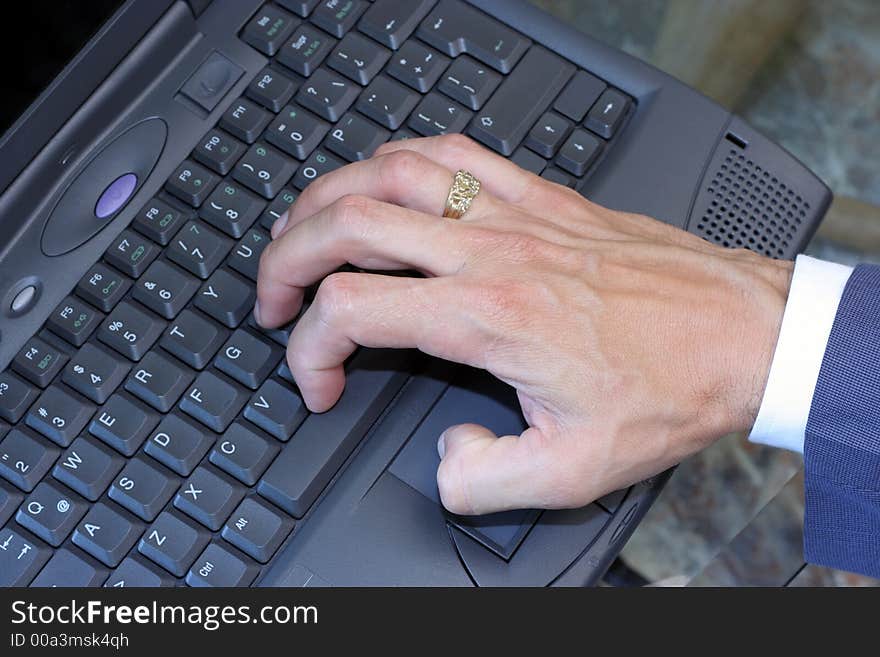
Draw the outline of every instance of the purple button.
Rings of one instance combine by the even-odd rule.
[[[137,178],[132,172],[119,177],[108,186],[101,195],[98,200],[95,209],[95,215],[99,218],[104,218],[113,214],[129,199],[137,184]]]

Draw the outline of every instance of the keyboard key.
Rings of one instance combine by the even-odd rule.
[[[256,299],[256,293],[255,288],[236,275],[224,269],[219,269],[203,284],[195,301],[195,306],[213,318],[219,321],[229,328],[236,328],[252,310]]]
[[[175,360],[162,355],[159,351],[150,351],[140,364],[132,369],[131,373],[125,384],[125,389],[160,412],[166,413],[172,409],[194,378],[194,373],[189,369],[177,364]]]
[[[211,543],[195,562],[186,577],[187,585],[193,587],[243,587],[250,586],[258,574],[259,570],[257,565],[236,551],[219,543]]]
[[[244,41],[264,54],[269,57],[274,56],[283,42],[300,22],[297,18],[276,6],[271,4],[266,4],[260,10],[248,23],[242,31],[241,36]]]
[[[181,410],[201,422],[209,428],[219,433],[223,432],[247,402],[248,394],[243,388],[211,371],[206,371],[201,373],[189,389],[180,405]]]
[[[173,173],[166,183],[165,189],[171,194],[193,207],[199,207],[208,196],[219,181],[219,177],[207,169],[187,158]]]
[[[581,121],[606,87],[606,83],[586,71],[580,70],[574,76],[556,100],[553,109],[576,122]]]
[[[45,476],[60,453],[60,449],[38,436],[29,429],[22,427],[17,427],[12,429],[0,443],[0,476],[25,492],[31,492],[39,481]]]
[[[567,140],[560,151],[556,161],[558,166],[572,174],[579,177],[585,173],[601,151],[601,144],[594,136],[582,129],[576,129]]]
[[[307,77],[311,76],[329,53],[337,41],[309,25],[302,25],[284,45],[277,58],[278,62],[302,76]]]
[[[161,347],[191,367],[201,370],[210,362],[214,355],[226,339],[228,332],[210,320],[190,310],[184,310],[175,322],[171,322],[160,342]]]
[[[416,132],[424,136],[431,136],[461,132],[465,129],[473,114],[457,102],[450,100],[436,92],[430,92],[421,102],[410,117],[409,126]]]
[[[123,467],[124,461],[119,455],[89,437],[79,437],[63,453],[55,465],[52,472],[53,477],[87,499],[93,502],[100,497]]]
[[[287,441],[307,416],[308,412],[301,398],[298,394],[275,379],[270,379],[264,383],[251,399],[244,413],[244,417],[258,426],[269,434],[282,441]]]
[[[369,158],[381,144],[386,143],[391,133],[354,113],[347,113],[335,126],[327,140],[327,148],[350,162]]]
[[[53,552],[50,548],[23,530],[11,525],[0,531],[0,587],[20,587],[28,585],[51,557]]]
[[[295,526],[293,520],[283,513],[272,508],[254,496],[244,499],[228,520],[221,533],[222,538],[261,563],[266,563]]]
[[[168,256],[170,260],[203,279],[207,279],[214,270],[226,256],[232,244],[231,240],[200,222],[190,221],[181,229],[168,248]]]
[[[295,386],[296,384],[291,371],[288,364],[285,359],[279,366],[275,374],[280,378],[285,381]]]
[[[192,153],[192,157],[220,175],[226,175],[245,151],[245,146],[240,142],[221,130],[213,129],[204,136],[202,140]],[[168,244],[166,240],[163,244]]]
[[[339,38],[343,37],[354,25],[367,8],[368,4],[362,0],[323,0],[313,11],[311,15],[311,21],[316,25],[327,32]]]
[[[168,511],[162,513],[146,531],[138,546],[138,551],[166,570],[179,577],[184,575],[209,542],[210,536],[207,532],[188,521]]]
[[[168,587],[175,585],[175,579],[161,569],[146,562],[139,556],[127,557],[111,575],[104,584],[105,587],[122,588],[145,588]]]
[[[318,70],[310,80],[303,84],[296,96],[296,102],[331,122],[336,122],[349,108],[361,92],[361,87],[339,75],[323,68]]]
[[[177,413],[173,413],[165,417],[153,433],[146,445],[144,451],[161,463],[182,476],[188,476],[212,446],[216,438],[214,434],[206,430],[200,425]]]
[[[87,343],[71,358],[62,375],[63,382],[93,401],[98,404],[103,404],[123,381],[130,370],[131,365],[95,344]]]
[[[318,4],[321,0],[277,0],[278,4],[304,18],[308,16],[311,12]]]
[[[165,260],[160,260],[153,263],[143,276],[138,280],[133,293],[133,297],[142,304],[166,319],[173,319],[184,307],[196,292],[199,286],[198,280]]]
[[[43,388],[49,384],[61,370],[68,360],[68,356],[59,350],[51,346],[41,339],[35,336],[28,340],[15,357],[12,363],[12,369],[32,383]]]
[[[95,411],[95,406],[89,403],[82,397],[74,392],[70,392],[58,383],[47,388],[31,408],[26,418],[26,424],[60,446],[67,447],[88,423]]]
[[[103,319],[104,315],[73,296],[67,296],[55,309],[47,321],[47,327],[54,333],[76,347],[80,347],[88,338]]]
[[[250,189],[268,199],[274,198],[283,186],[287,183],[294,173],[296,166],[294,162],[280,152],[264,143],[260,142],[252,146],[236,166],[233,173],[235,179]],[[259,211],[253,215],[255,219]]]
[[[131,286],[131,280],[121,274],[117,273],[101,262],[91,268],[80,281],[76,289],[77,295],[92,305],[105,312],[109,312],[125,294]]]
[[[435,50],[415,41],[407,41],[394,56],[391,60],[386,70],[389,75],[420,92],[425,93],[432,89],[448,65],[450,60]]]
[[[466,53],[503,73],[509,73],[530,46],[528,40],[479,10],[456,0],[441,0],[436,7],[420,25],[416,36],[453,57]]]
[[[548,167],[541,175],[541,177],[552,182],[566,186],[570,188],[575,188],[576,180],[566,173],[559,169],[554,167]]]
[[[293,179],[293,184],[297,189],[302,190],[306,188],[312,181],[321,176],[344,166],[345,162],[330,154],[323,150],[316,150],[312,154],[300,167]]]
[[[136,230],[152,240],[164,246],[168,244],[173,236],[188,219],[192,218],[191,213],[183,211],[161,199],[154,198],[144,206],[134,220],[132,225]]]
[[[220,120],[219,126],[235,137],[250,144],[254,142],[266,127],[271,119],[271,114],[261,108],[253,102],[244,98],[241,98],[231,104]]]
[[[466,56],[461,56],[456,59],[443,76],[438,88],[446,95],[474,110],[478,110],[485,103],[501,82],[501,76],[481,64]]]
[[[518,166],[526,170],[539,175],[547,166],[547,161],[530,150],[520,146],[509,159]]]
[[[527,53],[511,75],[507,77],[489,101],[478,114],[468,131],[469,135],[500,153],[509,157],[521,142],[536,121],[544,112],[574,71],[574,67],[564,60],[544,49],[536,46]]]
[[[0,417],[11,423],[17,423],[40,394],[38,390],[8,370],[0,373]]]
[[[284,352],[276,345],[260,339],[243,329],[239,329],[233,333],[219,353],[215,361],[215,367],[243,385],[255,390],[259,387],[277,365]]]
[[[120,393],[114,395],[99,409],[89,427],[89,432],[107,445],[126,456],[132,456],[140,447],[158,423],[161,418],[144,404],[125,393]]]
[[[390,57],[390,52],[372,41],[356,33],[350,33],[334,49],[327,61],[328,66],[359,84],[364,85],[368,84],[381,70]]]
[[[75,529],[72,539],[73,543],[111,568],[117,566],[129,552],[143,532],[144,524],[130,514],[116,506],[102,502],[98,502],[90,508],[88,512]]]
[[[195,470],[190,478],[183,483],[174,500],[174,506],[212,531],[218,531],[245,495],[246,489],[225,475],[209,467],[200,467]]]
[[[278,444],[250,429],[240,422],[235,422],[229,428],[218,440],[209,456],[210,462],[248,486],[254,485],[263,474],[280,450]]]
[[[297,321],[308,308],[308,304],[304,304],[298,316],[291,322],[278,328],[268,329],[260,326],[256,321],[252,314],[248,320],[248,325],[255,331],[267,337],[283,348],[286,348],[289,341],[290,335]]]
[[[2,480],[0,480],[0,525],[5,524],[14,514],[24,499],[24,495]]]
[[[275,113],[279,112],[290,99],[300,86],[299,77],[295,81],[294,76],[283,74],[272,68],[268,67],[257,74],[247,88],[245,93],[251,99]]]
[[[302,517],[338,469],[405,381],[406,376],[400,369],[405,367],[409,357],[405,352],[392,352],[381,350],[359,352],[349,364],[345,389],[339,401],[329,412],[309,415],[259,482],[258,493],[295,517]]]
[[[383,75],[376,78],[361,95],[356,105],[358,111],[388,128],[395,130],[404,122],[421,98],[418,94]]]
[[[200,211],[200,217],[208,223],[234,238],[240,238],[244,233],[256,220],[265,206],[264,202],[245,190],[239,185],[230,181],[226,181],[215,189],[211,196],[202,207]]]
[[[118,236],[105,253],[104,258],[107,262],[129,276],[136,278],[141,275],[159,254],[161,250],[156,244],[135,232],[131,230],[125,230]]]
[[[134,361],[139,361],[160,337],[166,326],[164,321],[128,301],[124,301],[117,306],[102,323],[97,334],[99,340],[122,355]]]
[[[271,240],[269,234],[257,229],[250,229],[234,248],[227,262],[228,266],[256,283],[259,267],[259,263],[262,252]],[[294,194],[288,191],[287,194]],[[282,191],[282,195],[286,192]]]
[[[330,125],[312,114],[295,105],[287,105],[267,129],[266,136],[267,141],[292,156],[300,160],[305,159],[321,141],[330,129]]]
[[[606,139],[610,139],[615,133],[624,118],[631,103],[629,97],[614,89],[606,89],[590,111],[585,122],[587,128]]]
[[[153,461],[149,463],[141,456],[136,456],[128,462],[109,490],[109,497],[142,519],[148,522],[152,521],[171,498],[179,486],[180,480],[167,470]]]
[[[376,0],[366,12],[359,24],[359,30],[388,47],[397,50],[415,30],[420,22],[427,14],[435,3],[435,0],[410,0],[403,2],[396,0]]]
[[[92,560],[76,553],[68,548],[64,548],[55,552],[48,562],[29,586],[34,587],[71,587],[75,588],[100,586],[106,579],[109,571]]]
[[[268,232],[270,232],[274,224],[277,220],[295,201],[298,196],[298,192],[285,187],[274,200],[269,205],[260,218],[260,226]]]
[[[88,509],[86,501],[57,483],[50,481],[40,482],[30,495],[23,502],[16,515],[16,521],[35,535],[56,548],[64,541]]]
[[[572,124],[564,118],[553,112],[546,112],[539,120],[530,131],[526,139],[525,145],[529,148],[545,158],[552,158],[565,140],[572,128]]]

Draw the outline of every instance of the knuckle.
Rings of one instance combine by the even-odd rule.
[[[452,513],[466,515],[473,512],[466,493],[465,480],[463,475],[462,460],[453,455],[449,455],[441,461],[438,468],[437,475],[438,490],[444,507]]]
[[[333,204],[329,215],[332,223],[332,227],[339,234],[356,236],[364,230],[368,218],[372,216],[371,211],[375,201],[369,197],[353,194],[343,196]]]
[[[357,294],[357,274],[346,272],[340,272],[329,275],[318,287],[313,304],[319,320],[328,325],[333,323],[341,315],[352,308]]]
[[[407,189],[415,179],[419,178],[419,171],[424,170],[425,162],[424,157],[412,150],[403,149],[390,152],[379,160],[378,176],[382,187],[390,191],[395,192]]]
[[[453,134],[444,135],[439,138],[441,146],[448,154],[454,156],[469,155],[480,149],[470,138],[460,133],[451,133]]]
[[[505,326],[511,324],[519,324],[528,314],[529,302],[532,296],[529,284],[525,282],[513,279],[505,279],[491,282],[486,282],[476,288],[475,293],[475,304],[484,316]]]

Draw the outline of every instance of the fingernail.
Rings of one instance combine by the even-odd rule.
[[[439,455],[442,460],[445,455],[445,439],[446,435],[445,432],[439,437],[437,444],[437,450]]]
[[[271,230],[271,235],[274,240],[285,227],[288,221],[288,211],[285,211],[274,223]]]
[[[263,326],[263,323],[261,315],[259,300],[257,300],[254,305],[253,313],[256,321],[260,326]]]

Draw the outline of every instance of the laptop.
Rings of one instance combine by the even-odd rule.
[[[347,365],[347,387],[338,405],[324,414],[307,413],[283,357],[290,329],[262,330],[252,319],[259,256],[275,220],[314,178],[370,154],[384,141],[460,131],[532,171],[611,208],[648,214],[722,245],[789,259],[804,248],[830,204],[830,190],[801,164],[732,113],[641,61],[594,41],[529,4],[507,0],[97,0],[18,9],[4,42],[26,60],[4,84],[0,150],[0,580],[3,586],[579,586],[597,583],[661,491],[668,472],[574,510],[519,510],[479,517],[455,517],[441,507],[436,486],[436,437],[452,423],[480,422],[499,434],[518,434],[525,427],[513,391],[486,374],[404,350],[360,350]]]

